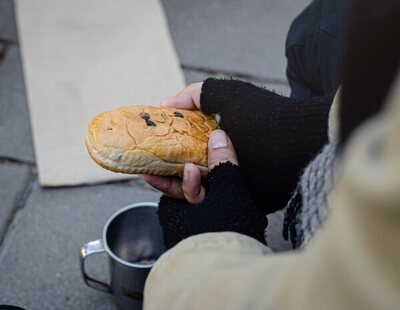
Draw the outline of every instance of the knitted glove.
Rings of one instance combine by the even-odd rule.
[[[247,235],[258,240],[265,244],[264,231],[268,223],[266,218],[254,202],[246,190],[243,185],[239,166],[234,165],[229,162],[225,162],[213,168],[209,173],[206,186],[207,193],[205,198],[201,203],[194,205],[190,204],[186,201],[170,198],[164,195],[160,199],[158,212],[161,225],[163,229],[165,242],[168,249],[187,237],[201,233],[231,231]]]
[[[283,208],[289,199],[294,189],[301,171],[306,165],[318,152],[327,141],[327,128],[329,111],[333,99],[333,95],[302,100],[288,98],[248,83],[236,80],[228,80],[208,79],[203,83],[200,101],[202,111],[208,114],[219,113],[221,117],[220,127],[227,132],[235,148],[244,178],[245,185],[259,207],[267,214]]]

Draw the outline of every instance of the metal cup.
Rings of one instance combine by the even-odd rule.
[[[150,202],[143,202],[126,206],[115,213],[110,217],[104,226],[102,239],[89,242],[83,245],[80,250],[80,263],[82,275],[85,282],[90,287],[112,294],[112,299],[119,309],[142,309],[143,291],[146,279],[154,263],[165,250],[162,229],[159,222],[157,214],[157,204]],[[91,255],[104,252],[109,256],[110,271],[110,284],[107,284],[88,275],[85,270],[85,259]]]

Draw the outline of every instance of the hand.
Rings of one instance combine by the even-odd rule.
[[[203,82],[199,82],[190,84],[175,96],[161,101],[160,106],[165,107],[179,108],[191,110],[200,109],[200,95]],[[182,179],[177,177],[167,177],[151,175],[139,175],[139,177],[152,186],[161,191],[169,197],[179,199],[186,199],[182,186]],[[187,192],[190,193],[188,201],[195,203],[200,200],[198,198],[192,199],[194,191],[198,191],[196,197],[199,196],[201,200],[204,195],[204,187],[203,190],[200,183],[201,181],[200,176],[197,166],[190,164],[185,164],[184,176],[186,176],[185,187]],[[191,185],[187,184],[191,183]]]
[[[203,83],[204,82],[193,83],[189,85],[176,95],[176,96],[163,100],[160,105],[161,107],[165,107],[178,108],[190,110],[200,110],[200,96]]]
[[[195,165],[190,163],[186,163],[184,169],[183,179],[175,177],[166,177],[150,175],[140,175],[141,178],[152,186],[161,191],[168,197],[179,199],[185,199],[192,204],[197,204],[203,201],[206,193],[204,188],[201,184],[201,178],[200,169]],[[210,171],[218,164],[229,161],[234,165],[238,165],[238,162],[234,148],[227,134],[223,130],[217,129],[211,133],[208,145],[208,167]]]
[[[167,177],[151,175],[139,175],[139,177],[152,186],[161,191],[166,195],[172,198],[180,199],[184,199],[193,204],[201,202],[205,195],[205,191],[201,184],[201,177],[198,167],[190,163],[185,164],[183,180],[177,177]],[[197,83],[193,83],[185,88],[175,96],[164,100],[159,104],[163,107],[172,107],[192,110],[196,109],[200,109],[200,96],[203,83],[199,82]],[[232,147],[235,163],[237,163],[236,156]],[[209,164],[210,162],[210,153],[209,155]],[[229,139],[228,138],[230,145],[232,145]],[[212,159],[213,154],[211,154]]]
[[[187,201],[179,199],[175,199],[165,195],[161,196],[159,203],[158,215],[163,232],[165,244],[168,249],[172,247],[185,238],[202,233],[228,231],[243,234],[265,243],[264,231],[268,224],[267,218],[254,201],[244,184],[233,146],[227,134],[221,130],[214,130],[211,135],[209,142],[208,165],[210,169],[207,181],[207,196],[200,182],[200,172],[196,166],[186,164],[182,183],[171,187],[175,192],[180,191]]]

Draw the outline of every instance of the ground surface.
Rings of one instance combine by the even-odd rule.
[[[0,0],[0,304],[13,304],[30,309],[115,309],[108,296],[85,286],[80,275],[78,260],[79,245],[84,242],[99,238],[103,224],[114,211],[127,204],[142,201],[157,201],[160,194],[138,180],[69,188],[45,189],[38,185],[27,103],[20,59],[18,38],[15,24],[13,0]],[[249,1],[231,0],[207,0],[201,1],[163,0],[172,35],[187,83],[200,81],[209,76],[225,76],[242,78],[286,94],[289,90],[285,78],[284,41],[290,22],[304,7],[308,1],[272,0],[253,0]],[[91,272],[95,274],[106,274],[107,265],[103,256],[92,260]]]

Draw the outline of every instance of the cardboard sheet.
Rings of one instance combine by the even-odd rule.
[[[74,185],[120,179],[128,176],[106,171],[95,164],[88,155],[84,145],[84,136],[87,123],[91,117],[101,112],[121,106],[139,104],[158,105],[160,100],[175,94],[184,86],[183,77],[168,29],[163,9],[158,0],[30,0],[17,0],[16,6],[19,38],[22,49],[22,59],[29,104],[40,184],[46,186]]]

